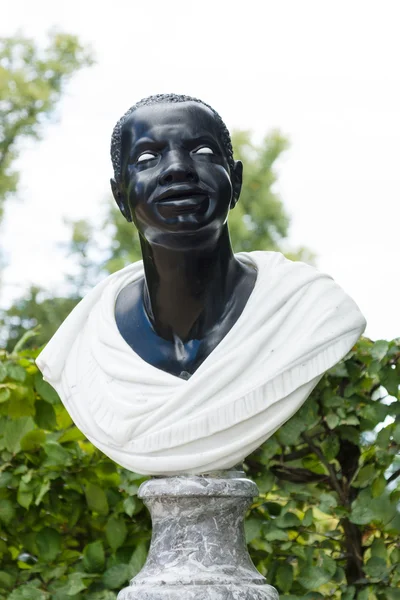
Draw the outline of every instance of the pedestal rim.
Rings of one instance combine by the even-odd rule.
[[[147,480],[140,485],[138,492],[138,497],[144,500],[157,497],[162,498],[193,497],[242,497],[253,498],[258,496],[258,489],[256,484],[251,480],[247,478],[245,472],[234,471],[229,477],[225,477],[222,473],[216,476],[208,474],[202,475],[182,475],[161,477],[159,476]]]

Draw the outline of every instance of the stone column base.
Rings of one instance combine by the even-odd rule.
[[[139,496],[150,510],[153,529],[150,551],[143,569],[118,596],[119,600],[279,600],[278,593],[255,568],[248,553],[244,533],[244,513],[258,494],[257,486],[239,471],[228,471],[214,476],[182,476],[163,478],[155,478],[144,483],[139,490]]]

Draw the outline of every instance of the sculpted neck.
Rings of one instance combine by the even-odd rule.
[[[142,250],[146,283],[144,290],[144,303],[148,314],[158,335],[166,339],[175,340],[177,337],[184,342],[190,339],[202,339],[222,316],[231,297],[241,268],[232,251],[227,227],[225,227],[220,237],[208,245],[195,249],[175,250],[151,244],[141,237]]]

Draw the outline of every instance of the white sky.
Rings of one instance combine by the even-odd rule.
[[[56,27],[79,36],[82,42],[92,43],[98,65],[77,75],[70,84],[57,113],[58,121],[45,129],[44,141],[26,148],[19,162],[22,176],[18,202],[9,201],[0,242],[10,260],[3,279],[2,305],[21,291],[21,285],[32,281],[51,288],[61,281],[68,266],[58,243],[69,239],[63,218],[92,218],[99,214],[112,172],[109,157],[109,140],[112,128],[122,113],[140,98],[155,93],[173,92],[194,95],[213,105],[230,128],[252,129],[258,137],[276,127],[291,139],[291,149],[279,163],[279,190],[292,219],[290,243],[306,245],[317,252],[319,269],[329,272],[356,300],[369,322],[367,334],[374,339],[400,336],[399,295],[400,147],[400,2],[394,1],[342,0],[276,0],[224,1],[136,0],[93,1],[15,0],[3,4],[0,35],[11,35],[17,30],[42,42],[48,29]]]

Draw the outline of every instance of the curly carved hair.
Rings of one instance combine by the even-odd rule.
[[[220,116],[213,108],[201,100],[190,96],[173,94],[159,94],[150,96],[142,99],[134,105],[122,116],[114,127],[111,139],[111,158],[113,166],[115,180],[120,183],[121,173],[121,134],[123,125],[136,109],[142,106],[148,106],[153,104],[162,103],[196,102],[210,109],[215,117],[220,133],[220,137],[228,162],[231,172],[233,171],[234,165],[233,151],[231,139],[228,129]]]

